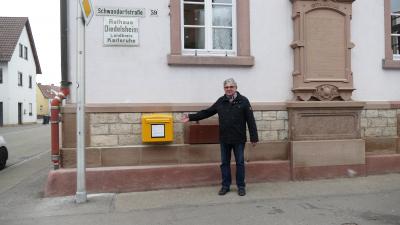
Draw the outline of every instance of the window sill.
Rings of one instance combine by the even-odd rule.
[[[169,65],[203,65],[208,66],[206,65],[217,66],[242,66],[249,67],[254,66],[254,57],[252,56],[199,56],[177,55],[168,55],[167,59]]]
[[[397,69],[395,70],[399,69],[400,71],[400,60],[384,59],[382,61],[382,65],[383,69]]]

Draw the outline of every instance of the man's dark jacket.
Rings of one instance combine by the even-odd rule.
[[[246,122],[248,127],[250,136],[250,142],[258,142],[258,136],[257,129],[252,109],[248,99],[244,96],[237,92],[237,96],[231,103],[226,95],[221,97],[210,107],[204,110],[202,110],[194,114],[189,114],[189,121],[196,121],[204,119],[212,116],[218,113],[219,119],[219,124],[220,142],[228,144],[235,144],[244,143],[247,141],[246,132]]]

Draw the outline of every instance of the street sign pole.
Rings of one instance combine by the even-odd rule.
[[[77,94],[76,98],[77,110],[76,118],[77,124],[77,184],[76,199],[76,203],[83,203],[87,202],[86,181],[85,149],[85,85],[85,16],[82,12],[81,7],[82,9],[82,0],[78,0],[76,21],[77,29],[77,63],[76,68]]]

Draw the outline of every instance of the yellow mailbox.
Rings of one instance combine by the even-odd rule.
[[[172,115],[168,114],[144,114],[146,115],[142,115],[142,142],[172,142],[173,140],[173,119]]]

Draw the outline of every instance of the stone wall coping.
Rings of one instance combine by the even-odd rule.
[[[86,104],[86,113],[130,113],[175,112],[195,112],[206,108],[212,105],[214,103],[106,103],[96,104],[90,103],[92,104]],[[321,107],[325,108],[334,107],[359,107],[365,109],[400,109],[400,101],[333,101],[325,102],[319,101],[297,102],[291,101],[286,102],[251,102],[254,111],[284,111],[290,108],[304,108]],[[76,113],[76,104],[67,104],[62,107],[62,113]]]
[[[86,109],[84,110],[88,113],[133,113],[138,112],[136,113],[149,112],[147,113],[156,112],[193,112],[201,110],[209,107],[214,103],[104,103],[102,104],[86,104]],[[269,102],[265,103],[261,102],[255,102],[251,104],[254,111],[266,111],[271,110],[275,111],[286,110],[286,102]],[[76,104],[66,104],[62,109],[62,113],[76,113]]]
[[[365,106],[365,102],[351,101],[311,101],[313,102],[307,101],[309,102],[287,102],[287,108],[336,108],[340,107],[349,108],[362,108]]]
[[[372,102],[367,102],[366,105],[365,109],[400,109],[400,101],[370,101]]]

